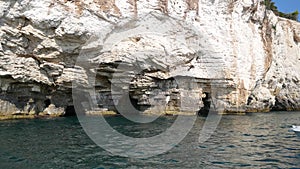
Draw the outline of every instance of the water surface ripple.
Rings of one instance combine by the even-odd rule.
[[[296,137],[294,133],[288,131],[292,124],[300,125],[300,112],[273,112],[271,113],[259,113],[242,116],[223,116],[221,121],[217,129],[209,140],[204,143],[198,143],[198,136],[205,121],[205,117],[199,117],[196,122],[195,125],[188,135],[180,144],[175,146],[172,150],[163,154],[146,159],[135,159],[113,156],[93,143],[84,132],[79,123],[76,117],[49,119],[17,120],[0,121],[0,168],[108,168],[198,168],[300,168],[300,138]],[[135,124],[119,116],[115,117],[108,117],[107,120],[115,129],[124,134],[135,137],[150,137],[166,130],[174,121],[176,117],[163,117],[150,124]]]

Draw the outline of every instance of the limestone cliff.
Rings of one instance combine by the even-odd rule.
[[[300,108],[300,23],[275,16],[271,11],[266,11],[262,0],[151,0],[111,0],[107,1],[97,0],[0,0],[0,115],[21,114],[61,114],[72,112],[74,103],[74,89],[84,91],[76,102],[86,110],[90,110],[89,99],[98,105],[91,109],[118,111],[118,105],[133,104],[134,108],[150,111],[153,107],[166,104],[168,110],[197,111],[204,108],[213,107],[223,112],[243,112],[281,110],[296,110]],[[129,97],[123,97],[125,92],[129,92]],[[169,95],[170,102],[165,103]],[[93,89],[92,94],[88,89]]]

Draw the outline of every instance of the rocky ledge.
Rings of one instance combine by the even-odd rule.
[[[74,114],[75,110],[89,113],[130,111],[154,113],[163,112],[194,112],[207,113],[209,109],[223,113],[234,113],[279,110],[300,110],[300,89],[299,85],[300,59],[300,23],[275,16],[271,11],[266,10],[262,0],[155,0],[151,1],[145,0],[107,0],[0,0],[0,116],[31,115],[52,115],[57,116]]]

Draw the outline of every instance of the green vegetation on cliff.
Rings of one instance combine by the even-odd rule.
[[[268,9],[273,11],[275,15],[289,19],[295,20],[298,21],[298,17],[299,13],[298,10],[295,11],[291,13],[286,13],[280,12],[275,4],[272,0],[264,0],[264,2],[267,8]]]

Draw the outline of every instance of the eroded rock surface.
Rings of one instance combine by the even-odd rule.
[[[111,0],[107,1],[95,0],[78,0],[74,1],[64,0],[0,0],[0,115],[13,114],[53,114],[54,109],[61,115],[73,113],[75,105],[81,107],[83,111],[100,111],[104,110],[127,111],[123,106],[129,104],[142,112],[175,111],[195,112],[201,110],[208,110],[208,106],[220,112],[243,112],[281,110],[298,110],[300,95],[299,81],[300,63],[300,23],[277,17],[270,11],[266,11],[262,0],[229,0],[223,1],[199,0],[156,0],[152,1],[140,0]]]

